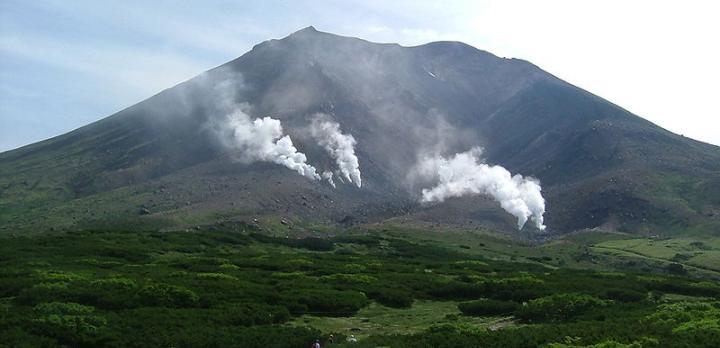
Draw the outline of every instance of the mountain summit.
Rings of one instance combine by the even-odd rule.
[[[516,231],[516,220],[485,194],[446,199],[441,203],[421,203],[422,188],[415,174],[421,158],[436,156],[443,158],[475,148],[489,165],[501,165],[511,172],[539,179],[546,202],[545,223],[552,234],[597,227],[648,234],[717,232],[720,228],[720,149],[665,130],[605,100],[557,78],[524,60],[502,58],[459,42],[435,42],[413,47],[377,43],[325,33],[309,26],[282,39],[261,42],[243,56],[108,117],[64,135],[0,154],[0,232],[116,227],[144,229],[170,229],[254,219],[312,224],[354,224],[387,220]],[[247,122],[246,133],[227,129],[229,113],[233,122]],[[334,134],[325,138],[315,131],[319,123]],[[319,177],[334,172],[335,188]],[[249,144],[247,136],[270,136]],[[358,174],[350,178],[353,168],[362,171],[362,185]],[[535,231],[530,224],[523,231]]]

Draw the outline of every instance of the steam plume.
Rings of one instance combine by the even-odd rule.
[[[538,181],[518,174],[511,176],[510,172],[501,166],[497,165],[491,166],[480,161],[482,150],[476,147],[466,152],[456,154],[449,158],[437,156],[423,158],[417,166],[414,173],[422,178],[435,180],[439,183],[435,187],[422,190],[422,202],[441,202],[448,198],[474,194],[488,194],[498,201],[503,209],[517,218],[518,229],[522,229],[528,219],[532,220],[538,229],[544,230],[543,217],[545,210],[545,202],[541,194],[541,188]]]
[[[333,179],[333,173],[329,171],[324,171],[322,174],[322,178],[326,179],[330,185],[334,188],[336,188],[336,185]]]
[[[331,120],[326,116],[319,114],[313,120],[311,126],[311,132],[313,137],[317,139],[318,143],[334,158],[342,175],[348,181],[354,183],[361,188],[361,173],[359,169],[359,162],[354,150],[356,142],[354,138],[351,134],[343,134],[338,123]]]
[[[242,75],[231,70],[221,68],[210,73],[206,73],[193,80],[191,87],[184,99],[187,109],[201,108],[214,115],[225,115],[221,117],[214,116],[207,120],[206,125],[226,148],[233,151],[235,159],[245,163],[259,162],[270,162],[282,165],[312,180],[321,180],[321,176],[317,172],[316,168],[307,163],[307,158],[305,154],[298,151],[289,135],[285,135],[280,120],[269,117],[252,119],[245,111],[250,110],[251,106],[247,103],[240,102],[243,93],[246,89]]]
[[[236,110],[227,116],[226,125],[220,125],[219,130],[229,132],[229,136],[223,137],[225,145],[232,149],[237,150],[240,161],[248,163],[259,161],[271,162],[282,165],[304,176],[314,180],[322,179],[317,173],[316,168],[307,163],[307,159],[305,153],[299,152],[288,135],[284,135],[280,121],[269,117],[259,118],[251,121],[250,117],[240,110]]]
[[[334,174],[337,175],[337,179],[338,178],[340,182],[344,184],[345,182],[345,180],[344,180],[342,175],[337,171],[336,170]]]

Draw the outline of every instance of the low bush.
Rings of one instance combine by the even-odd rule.
[[[519,303],[511,301],[504,301],[488,299],[482,299],[473,301],[463,302],[458,305],[458,308],[464,315],[477,316],[511,315],[517,308]]]
[[[451,281],[449,282],[437,282],[430,284],[430,288],[426,290],[427,294],[434,298],[441,299],[469,299],[481,297],[486,293],[486,288],[481,283],[467,283],[456,281]]]
[[[534,277],[524,275],[522,276],[497,280],[490,280],[483,282],[485,290],[486,297],[499,300],[527,301],[533,299],[546,295],[548,291],[544,282]]]
[[[665,279],[650,281],[646,284],[647,289],[660,291],[666,293],[672,293],[691,296],[699,296],[720,298],[720,286],[706,282],[692,282],[682,279]]]
[[[94,314],[95,308],[74,303],[50,302],[52,303],[43,303],[34,307],[34,311],[36,316],[32,323],[35,330],[43,334],[57,339],[62,342],[71,346],[92,346],[101,335],[107,323],[106,319],[100,316]]]
[[[187,307],[191,307],[196,305],[199,299],[199,297],[191,290],[178,286],[160,283],[145,285],[137,294],[137,298],[138,302],[146,306],[174,307],[176,308]]]
[[[22,290],[16,300],[20,303],[28,305],[33,305],[45,302],[61,301],[64,302],[76,300],[76,299],[67,283],[63,282],[43,282],[32,286],[32,287]]]
[[[370,291],[368,294],[369,297],[381,304],[388,307],[397,308],[410,308],[413,302],[413,297],[411,293],[403,290],[395,289],[391,289],[385,288],[383,289]]]
[[[602,297],[608,299],[614,300],[622,302],[638,302],[648,298],[647,293],[630,289],[607,289]]]
[[[378,246],[381,240],[378,236],[354,235],[340,235],[333,238],[332,239],[334,242],[339,243],[355,244],[368,246],[369,247]]]
[[[247,326],[273,324],[278,324],[286,322],[290,319],[290,314],[287,308],[280,306],[269,305],[258,303],[233,303],[235,304],[224,305],[218,314],[217,319],[223,323],[235,326]]]
[[[292,291],[281,294],[284,303],[291,312],[306,306],[308,313],[321,316],[349,316],[354,314],[368,303],[366,295],[358,291],[348,290],[344,291],[324,289],[308,289],[301,291]],[[303,313],[294,313],[298,315]]]
[[[91,304],[99,308],[108,309],[133,308],[136,304],[135,298],[139,287],[134,280],[123,278],[110,278],[106,279],[102,279],[91,282],[89,285],[82,288],[83,293],[82,302]]]
[[[334,248],[334,243],[331,241],[326,239],[314,237],[309,237],[296,239],[288,238],[282,238],[270,236],[259,233],[252,233],[251,237],[259,242],[271,244],[284,245],[289,247],[306,249],[314,251],[332,251]]]
[[[524,322],[562,322],[582,313],[591,308],[605,306],[607,302],[589,295],[568,293],[569,294],[556,294],[532,300],[517,309],[516,316]]]

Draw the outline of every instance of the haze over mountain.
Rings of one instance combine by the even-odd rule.
[[[539,179],[545,199],[545,223],[552,234],[597,227],[640,233],[716,233],[720,230],[720,148],[673,134],[603,99],[563,81],[523,60],[501,58],[459,42],[436,42],[414,47],[382,44],[320,32],[309,26],[281,40],[266,40],[241,57],[99,121],[58,137],[0,154],[0,227],[4,232],[107,227],[171,229],[261,218],[316,224],[353,224],[386,220],[468,227],[484,226],[510,232],[517,231],[517,220],[492,199],[481,195],[445,199],[442,203],[420,204],[423,184],[411,174],[423,156],[449,156],[482,146],[482,157],[490,164],[502,165],[512,173]],[[342,134],[352,135],[362,180],[339,182],[342,172],[335,172],[335,189],[324,180],[313,180],[304,164],[312,165],[318,172],[337,171],[340,160],[313,136],[312,123],[320,117],[337,123]],[[228,143],[228,108],[239,110],[240,123],[259,134],[269,128],[244,122],[267,116],[282,123],[282,135],[288,135],[292,146],[268,149],[262,161],[246,155],[260,143],[245,143],[239,132],[229,136],[242,144]],[[528,223],[522,231],[533,234],[538,230]],[[292,147],[306,156],[307,163],[297,156]]]

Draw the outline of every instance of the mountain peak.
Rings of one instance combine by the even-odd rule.
[[[289,35],[289,37],[307,36],[314,35],[321,33],[321,32],[317,30],[314,26],[308,26],[306,27],[296,31]]]
[[[301,29],[296,32],[296,33],[305,32],[310,33],[314,32],[318,32],[314,26],[308,26],[306,27]]]

